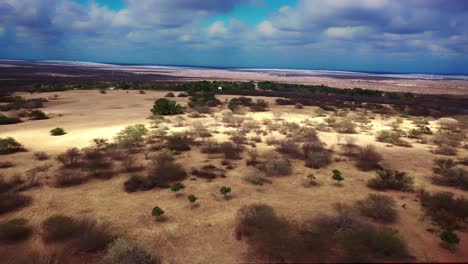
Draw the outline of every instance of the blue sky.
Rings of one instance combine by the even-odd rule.
[[[129,63],[246,67],[293,68],[392,72],[412,72],[468,74],[468,0],[327,0],[93,0],[0,0],[0,58],[8,59],[55,60],[72,60]]]

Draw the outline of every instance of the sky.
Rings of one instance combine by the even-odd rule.
[[[468,0],[227,0],[0,0],[0,59],[53,60],[63,60],[147,64],[306,69],[456,74],[468,74]]]

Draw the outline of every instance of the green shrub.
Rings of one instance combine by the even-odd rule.
[[[64,129],[62,128],[56,127],[58,128],[55,128],[51,130],[50,129],[50,134],[53,136],[58,136],[65,135],[66,133]]]
[[[165,212],[164,210],[157,206],[153,208],[152,211],[152,216],[156,217],[157,218],[161,217]]]
[[[191,194],[187,196],[187,200],[188,199],[190,203],[192,203],[196,202],[197,198],[198,199],[194,194]]]
[[[50,118],[42,111],[40,110],[33,110],[29,113],[29,117],[33,120],[42,120]]]
[[[224,186],[220,188],[220,193],[225,196],[230,193],[231,193],[232,190],[231,187],[228,187]]]
[[[7,193],[0,193],[0,215],[6,213],[28,206],[32,202],[32,198],[18,193],[13,192],[9,192]]]
[[[375,194],[369,194],[367,198],[363,200],[356,202],[356,206],[359,212],[363,215],[377,221],[389,223],[395,222],[397,219],[397,212],[395,208],[395,201],[391,198],[387,196],[383,195]]]
[[[344,180],[344,177],[342,176],[340,171],[335,169],[332,172],[332,179],[336,181],[338,183],[339,183]]]
[[[22,122],[21,119],[14,117],[8,117],[2,114],[0,114],[0,125],[5,125],[14,124]]]
[[[372,188],[379,190],[385,190],[390,189],[402,191],[408,191],[412,190],[414,180],[412,176],[408,176],[406,172],[397,171],[397,170],[386,169],[377,171],[377,175],[375,178],[368,180],[367,185]]]
[[[7,243],[13,243],[25,240],[29,238],[32,234],[32,227],[28,225],[28,221],[23,218],[17,218],[0,223],[0,242]]]
[[[9,137],[5,138],[0,138],[0,155],[5,154],[9,154],[22,151],[26,150],[24,148],[24,147],[13,138]]]
[[[144,135],[145,137],[148,133],[148,129],[142,124],[138,124],[134,125],[131,125],[126,127],[117,134],[115,138],[115,142],[120,145],[127,147],[137,147],[139,146],[143,143],[144,139]]]
[[[460,238],[453,232],[449,230],[444,230],[440,235],[440,239],[448,244],[452,246],[452,245],[459,244],[460,240]]]
[[[163,98],[156,100],[151,111],[154,115],[173,115],[182,114],[183,112],[183,107],[178,104],[174,101],[173,101]]]
[[[377,141],[389,144],[405,147],[410,147],[411,145],[407,142],[401,139],[401,135],[400,132],[396,131],[383,130],[378,133],[377,138],[376,136]]]
[[[117,239],[110,245],[104,258],[104,263],[107,264],[156,264],[160,262],[144,247],[137,243],[133,241],[122,239]]]
[[[177,183],[173,185],[172,185],[170,189],[172,190],[170,191],[177,192],[181,190],[186,187],[181,183]]]

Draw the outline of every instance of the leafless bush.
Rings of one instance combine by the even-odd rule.
[[[357,164],[356,164],[358,168],[364,171],[369,171],[375,169],[379,169],[381,168],[379,164],[379,163],[382,159],[382,155],[376,151],[374,146],[372,145],[368,145],[368,146],[361,148],[359,148],[359,150],[358,154],[356,158],[357,162]]]
[[[377,221],[391,223],[397,221],[397,212],[395,209],[396,202],[390,197],[384,195],[376,194],[369,194],[367,198],[363,200],[356,202],[356,206],[360,213],[365,216]]]
[[[64,167],[71,167],[78,166],[80,161],[81,154],[79,150],[76,148],[69,148],[68,150],[63,153],[58,155],[57,158],[58,161],[61,162]]]
[[[34,155],[35,159],[42,161],[44,160],[48,160],[50,157],[47,153],[42,151],[37,151],[39,152],[35,152]]]

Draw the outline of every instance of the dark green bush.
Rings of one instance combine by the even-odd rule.
[[[13,138],[9,137],[5,138],[0,138],[0,155],[5,154],[9,154],[22,151],[26,150],[24,148],[24,147]]]
[[[397,171],[397,170],[386,169],[377,171],[377,175],[375,178],[368,180],[368,186],[374,189],[381,190],[385,190],[389,189],[403,191],[408,191],[412,190],[413,186],[413,177],[408,176],[406,172]]]
[[[183,112],[183,107],[178,104],[174,101],[173,101],[163,98],[156,100],[151,111],[154,115],[173,115],[182,114]]]
[[[28,221],[23,218],[17,218],[0,223],[0,242],[9,243],[13,243],[25,240],[29,238],[32,234],[32,227],[28,225]]]
[[[54,242],[58,242],[70,239],[75,237],[79,234],[80,230],[79,226],[78,221],[70,217],[62,215],[54,215],[47,218],[42,224],[42,237],[45,242],[49,243]]]
[[[460,238],[452,231],[448,230],[444,230],[440,235],[440,239],[450,245],[452,245],[459,244],[460,240]]]
[[[14,117],[8,117],[2,114],[0,114],[0,125],[5,125],[14,124],[22,122],[21,119]]]
[[[165,212],[164,210],[157,206],[153,208],[152,211],[152,216],[156,217],[157,218],[161,217]]]
[[[40,110],[33,110],[29,113],[29,117],[33,120],[42,120],[50,118],[42,111]]]
[[[65,130],[62,128],[56,127],[58,128],[55,128],[51,130],[50,129],[50,134],[53,136],[60,136],[66,134]]]

